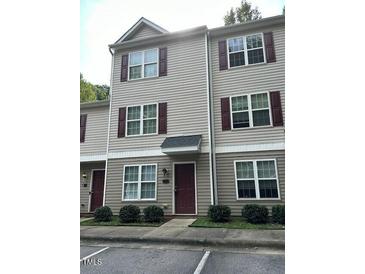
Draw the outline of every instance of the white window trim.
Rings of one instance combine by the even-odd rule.
[[[267,63],[266,57],[265,46],[264,35],[261,31],[261,33],[255,33],[242,36],[238,36],[232,37],[226,39],[226,45],[227,57],[228,69],[233,69],[235,68],[249,66],[263,64]],[[259,63],[249,64],[248,63],[248,51],[257,49],[261,49],[262,48],[263,50],[264,61]],[[247,36],[251,36],[253,35],[261,35],[262,39],[262,47],[252,49],[247,49],[247,42],[246,38]],[[243,65],[230,67],[230,54],[241,52],[243,51],[244,52],[245,64]],[[229,40],[233,39],[237,39],[238,38],[243,38],[243,43],[244,49],[240,51],[229,52]]]
[[[156,135],[158,134],[159,122],[159,103],[150,103],[146,104],[140,105],[135,105],[127,106],[126,109],[126,118],[125,129],[126,137],[146,136],[151,135]],[[153,120],[151,119],[156,119],[156,132],[152,133],[148,133],[144,134],[143,131],[143,126],[144,120]],[[143,116],[143,110],[144,106],[148,106],[149,105],[156,105],[156,118],[148,118],[144,119]],[[140,123],[140,130],[139,134],[128,135],[128,122],[130,122],[131,121],[139,121]],[[128,120],[128,111],[130,107],[140,107],[140,115],[139,119]]]
[[[132,81],[136,80],[152,78],[159,77],[159,48],[150,48],[152,49],[148,49],[141,51],[137,51],[131,52],[128,54],[128,81]],[[156,62],[151,62],[147,63],[144,62],[144,56],[146,51],[150,51],[151,50],[156,50],[157,52],[157,58]],[[156,63],[157,67],[156,72],[157,72],[156,75],[152,76],[144,76],[144,66],[150,64],[154,64]],[[140,65],[130,65],[131,55],[131,54],[135,53],[139,53],[140,52],[142,53],[142,60]],[[135,67],[137,66],[141,66],[141,77],[139,78],[130,79],[130,69],[131,67]]]
[[[256,92],[254,93],[249,93],[240,95],[230,96],[230,110],[231,126],[231,130],[242,130],[252,128],[258,128],[273,127],[272,116],[271,110],[270,93],[268,92]],[[269,111],[269,115],[270,123],[269,125],[255,126],[253,124],[253,111],[264,110],[265,110],[268,109]],[[268,94],[267,95],[268,101],[268,108],[256,109],[252,110],[251,100],[251,96],[254,95],[258,94],[262,94],[264,93]],[[233,126],[233,113],[247,112],[248,111],[249,115],[249,127],[235,128]],[[235,97],[240,97],[242,96],[247,96],[248,108],[248,109],[249,110],[239,111],[235,111],[233,112],[232,107],[232,98]]]
[[[280,185],[279,180],[277,165],[277,163],[276,159],[257,159],[253,160],[235,160],[234,163],[234,169],[236,196],[236,200],[240,201],[241,200],[259,200],[263,201],[268,200],[273,200],[278,201],[276,200],[281,200],[280,190],[279,185]],[[278,194],[278,198],[260,198],[259,187],[259,179],[265,179],[263,178],[258,178],[257,167],[257,162],[259,161],[274,161],[276,176],[277,188]],[[252,178],[255,182],[255,184],[256,198],[239,198],[238,191],[237,176],[236,163],[238,163],[239,162],[253,162],[254,174],[254,178]]]
[[[123,174],[122,197],[122,201],[157,201],[157,179],[158,167],[157,163],[152,163],[154,164],[134,164],[124,165],[123,170]],[[141,186],[142,180],[141,182],[142,172],[142,166],[155,166],[155,198],[141,198]],[[138,184],[137,191],[138,198],[136,199],[127,199],[123,196],[125,195],[124,188],[125,184],[129,184],[127,183],[136,183]],[[138,166],[138,181],[125,182],[125,171],[126,167],[136,167],[134,166]],[[143,183],[146,182],[153,182],[151,181],[143,181]]]

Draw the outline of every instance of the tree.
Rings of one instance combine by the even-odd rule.
[[[109,98],[109,93],[110,87],[106,85],[95,85],[94,87],[96,95],[96,100],[105,100]]]
[[[235,24],[236,22],[235,16],[236,16],[233,8],[232,7],[228,13],[227,11],[227,15],[224,16],[224,24],[227,25]]]
[[[241,5],[234,10],[232,7],[230,10],[224,18],[224,21],[225,25],[229,25],[238,23],[242,23],[254,20],[257,20],[262,18],[261,13],[256,6],[253,8],[251,3],[247,2],[247,0],[241,0]]]
[[[93,85],[85,80],[84,79],[82,74],[80,72],[80,102],[86,102],[95,101],[96,99],[96,94],[94,91]]]
[[[282,10],[282,15],[285,15],[285,5]]]
[[[80,73],[80,102],[89,102],[96,101],[105,100],[109,99],[109,93],[110,87],[106,85],[94,85],[90,83],[84,79],[82,73]]]

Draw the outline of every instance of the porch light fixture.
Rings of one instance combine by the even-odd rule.
[[[84,171],[82,175],[83,179],[86,179],[87,177],[87,175]]]
[[[165,168],[162,169],[162,170],[164,177],[168,175],[168,170]]]

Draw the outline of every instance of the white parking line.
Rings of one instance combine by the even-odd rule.
[[[84,257],[81,259],[80,258],[80,262],[89,258],[104,251],[108,249],[110,247],[106,247],[89,255]]]
[[[197,267],[195,271],[194,270],[194,274],[198,274],[201,273],[202,270],[207,260],[209,255],[210,255],[210,251],[206,251],[200,262]]]

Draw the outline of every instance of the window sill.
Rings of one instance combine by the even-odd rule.
[[[133,135],[127,135],[124,137],[128,138],[141,137],[152,136],[156,136],[160,134],[156,133],[150,133],[152,134],[147,134]]]
[[[275,127],[271,125],[267,125],[265,126],[260,126],[252,127],[236,128],[232,128],[231,131],[235,131],[248,130],[258,129],[265,128],[273,128]]]
[[[248,67],[257,66],[267,65],[269,63],[265,62],[262,62],[264,63],[260,63],[250,64],[245,65],[230,67],[228,65],[228,70],[235,70],[240,68],[244,68]]]
[[[125,82],[134,82],[138,81],[136,82],[150,79],[156,79],[160,77],[158,76],[153,76],[151,77],[147,77],[135,79],[127,79],[129,80]]]
[[[130,199],[123,199],[120,201],[125,202],[155,202],[158,200],[156,199],[138,199],[140,200],[136,199],[138,200]]]
[[[280,198],[239,198],[237,199],[236,197],[236,201],[279,201],[282,199]]]

